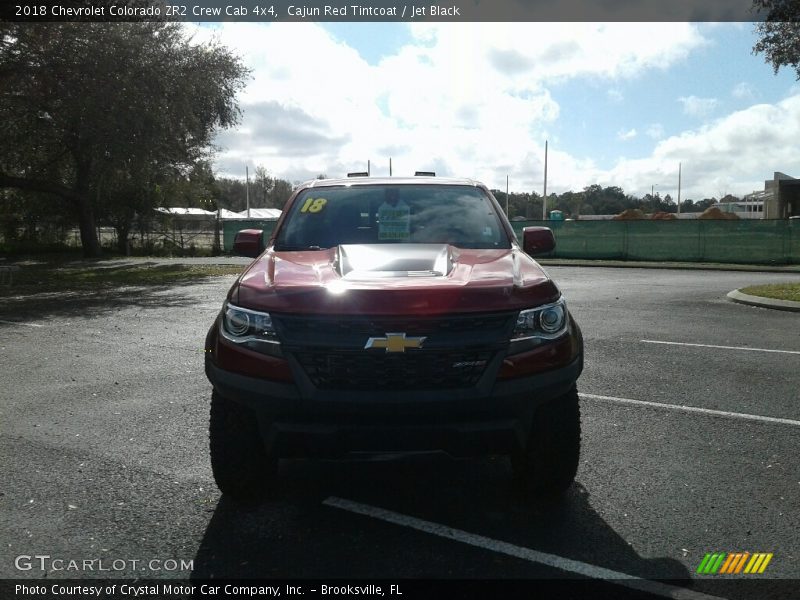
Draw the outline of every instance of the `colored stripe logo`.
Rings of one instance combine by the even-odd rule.
[[[700,574],[712,575],[717,574],[763,574],[767,566],[773,557],[773,553],[759,553],[739,552],[731,553],[718,552],[714,553],[706,553],[696,572]]]

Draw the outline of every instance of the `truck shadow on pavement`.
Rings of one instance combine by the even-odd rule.
[[[195,557],[192,578],[483,578],[487,579],[571,577],[558,570],[499,552],[324,504],[325,500],[339,498],[409,517],[476,535],[643,578],[689,581],[688,570],[673,558],[645,559],[637,555],[629,543],[615,532],[592,507],[590,494],[577,482],[559,503],[531,501],[511,478],[511,469],[506,458],[455,461],[445,456],[430,455],[378,462],[283,461],[278,489],[261,505],[246,508],[224,497],[220,500]]]

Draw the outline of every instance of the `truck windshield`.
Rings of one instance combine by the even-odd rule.
[[[510,242],[491,200],[481,189],[465,185],[362,185],[312,188],[302,192],[294,202],[278,234],[275,249],[280,251],[324,249],[343,244],[440,243],[466,248],[510,248]]]

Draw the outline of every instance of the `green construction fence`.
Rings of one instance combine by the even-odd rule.
[[[627,221],[619,220],[525,221],[512,223],[518,238],[522,240],[522,228],[530,226],[545,226],[552,228],[556,241],[556,249],[545,256],[556,258],[733,263],[752,264],[800,264],[800,220],[715,220],[693,219],[689,220],[645,220]]]
[[[518,238],[522,240],[522,228],[530,226],[546,226],[553,230],[556,241],[556,250],[544,256],[557,258],[733,263],[748,264],[800,264],[800,219],[778,220],[715,220],[693,219],[689,220],[643,220],[631,221],[601,220],[551,221],[516,221],[512,223]],[[223,244],[225,252],[231,253],[236,233],[242,229],[263,229],[265,241],[270,239],[276,220],[223,220]]]

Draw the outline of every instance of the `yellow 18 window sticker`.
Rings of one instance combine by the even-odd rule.
[[[316,198],[308,197],[300,209],[300,213],[318,213],[322,211],[327,203],[327,199],[323,198]]]

